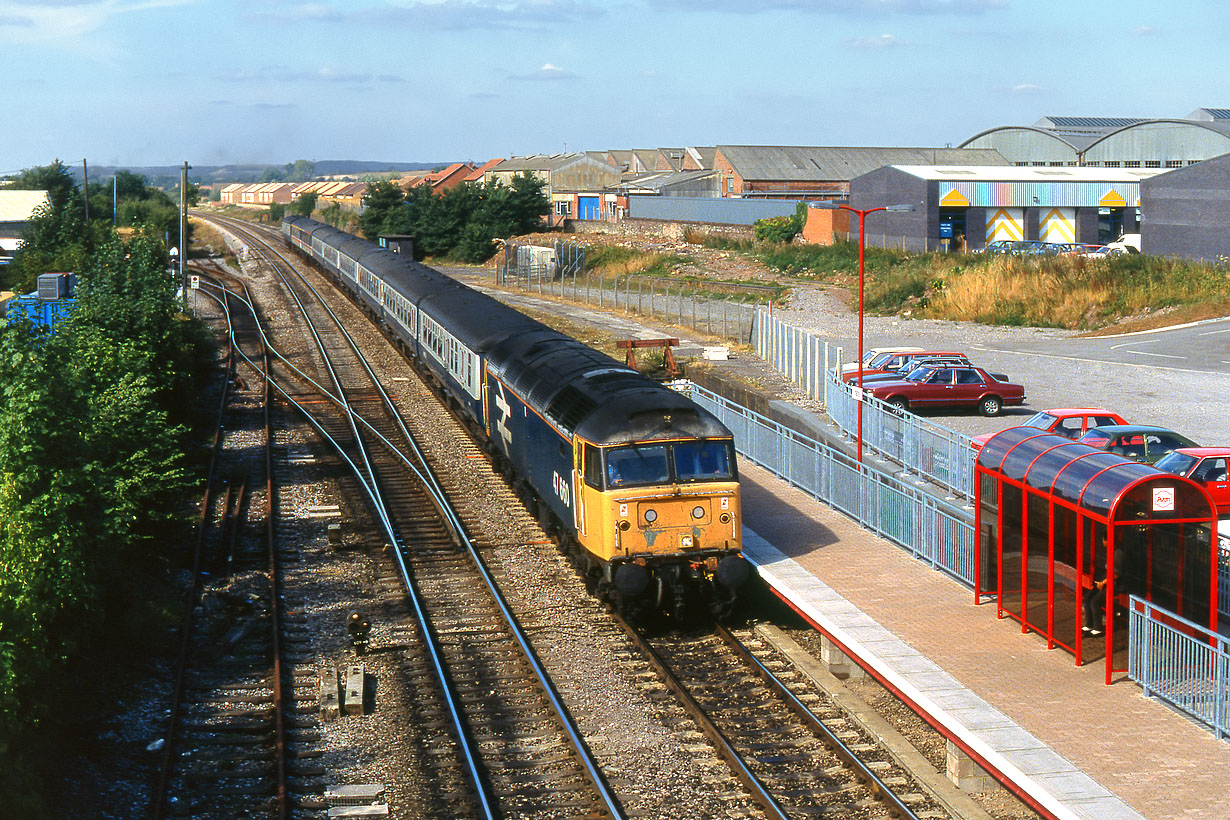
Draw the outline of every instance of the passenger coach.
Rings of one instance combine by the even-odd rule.
[[[718,419],[682,395],[651,380],[611,358],[443,274],[329,226],[301,217],[288,217],[282,231],[290,246],[311,257],[357,298],[434,380],[461,416],[482,436],[496,464],[520,487],[545,527],[557,534],[601,593],[632,615],[648,607],[680,614],[706,605],[715,613],[727,613],[751,569],[740,554],[741,526],[738,482],[732,434]]]

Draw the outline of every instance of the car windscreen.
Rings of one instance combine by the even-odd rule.
[[[913,368],[903,379],[913,381],[926,381],[927,377],[936,369],[934,367],[926,366]]]
[[[1200,459],[1192,455],[1172,451],[1161,458],[1155,465],[1159,470],[1179,475],[1186,476]]]
[[[1020,426],[1035,428],[1045,430],[1049,430],[1056,421],[1057,417],[1049,413],[1043,412],[1037,412]]]

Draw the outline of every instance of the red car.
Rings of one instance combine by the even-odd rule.
[[[1230,514],[1230,447],[1184,447],[1173,450],[1154,464],[1158,469],[1186,477],[1204,485],[1213,499],[1219,516]]]
[[[914,410],[945,407],[976,407],[984,416],[997,416],[1003,407],[1023,404],[1025,400],[1024,387],[1018,384],[998,380],[981,368],[970,366],[941,366],[930,368],[920,368],[911,373],[908,379],[876,383],[864,391],[897,408]]]
[[[1038,412],[1019,426],[1037,428],[1040,432],[1051,433],[1075,440],[1079,438],[1092,427],[1129,423],[1117,414],[1101,408],[1056,408]],[[979,450],[995,433],[987,433],[974,437],[971,441],[972,449]]]
[[[899,371],[912,361],[922,359],[950,359],[968,363],[968,359],[962,353],[953,351],[933,351],[916,350],[890,353],[872,360],[869,366],[861,370],[863,377]],[[860,370],[854,369],[846,372],[843,367],[842,379],[849,383],[857,384]]]

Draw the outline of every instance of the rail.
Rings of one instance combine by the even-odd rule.
[[[912,413],[903,413],[872,397],[864,396],[862,438],[864,445],[885,457],[945,488],[954,497],[973,498],[973,452],[970,437]],[[785,323],[761,307],[757,312],[754,345],[758,355],[825,405],[826,411],[835,424],[849,435],[855,435],[859,402],[854,389],[840,379],[841,348],[816,335]]]
[[[931,495],[893,475],[877,472],[837,449],[803,435],[700,386],[689,383],[680,387],[695,401],[717,416],[733,433],[739,454],[857,521],[861,525],[906,549],[915,557],[948,574],[972,588],[974,580],[974,538],[972,513],[966,508]]]
[[[1133,595],[1129,602],[1129,677],[1141,685],[1145,697],[1158,697],[1211,728],[1218,738],[1230,738],[1230,640]]]

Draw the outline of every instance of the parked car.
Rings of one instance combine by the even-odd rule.
[[[887,356],[898,353],[921,352],[924,348],[912,347],[881,347],[865,351],[862,360],[862,368],[870,368],[872,361],[878,358],[887,358]],[[855,362],[850,362],[842,365],[841,369],[843,376],[848,372],[855,372],[859,369],[859,363]]]
[[[1123,425],[1129,423],[1116,413],[1100,408],[1055,408],[1036,413],[1019,426],[1036,428],[1041,432],[1059,435],[1075,440],[1079,438],[1091,428],[1108,425]],[[977,452],[995,433],[987,433],[971,438],[971,445]]]
[[[1199,447],[1194,441],[1174,431],[1157,426],[1128,424],[1095,427],[1080,437],[1078,442],[1141,462],[1153,464],[1169,452],[1182,447]]]
[[[1014,242],[1013,240],[996,240],[989,243],[983,248],[974,249],[972,253],[1003,254],[1010,253]]]
[[[945,359],[969,361],[962,352],[954,351],[946,351],[925,350],[905,352],[890,353],[872,360],[861,372],[864,378],[871,375],[898,372],[915,360],[944,358]],[[855,370],[848,372],[843,372],[842,377],[847,383],[857,383],[860,370]]]
[[[916,369],[906,379],[876,383],[866,391],[874,397],[902,410],[909,409],[915,410],[948,407],[976,407],[984,416],[997,416],[1003,407],[1023,404],[1025,400],[1024,387],[1018,384],[998,380],[981,368],[967,365],[967,367],[929,367]]]
[[[1213,499],[1219,516],[1230,514],[1230,447],[1181,447],[1170,452],[1157,461],[1155,466],[1160,470],[1186,477],[1204,485]]]
[[[1105,245],[1096,248],[1084,254],[1091,258],[1105,258],[1115,256],[1127,255],[1139,252],[1128,246]]]

